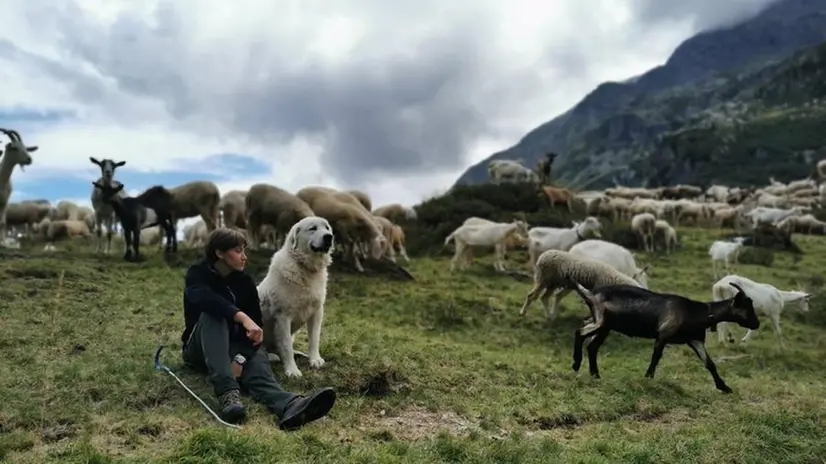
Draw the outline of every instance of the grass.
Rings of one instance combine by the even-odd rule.
[[[159,343],[166,346],[163,361],[211,405],[216,404],[207,381],[183,368],[179,356],[182,325],[181,292],[185,265],[197,257],[193,251],[182,252],[183,262],[169,267],[157,255],[141,264],[124,263],[118,245],[113,256],[94,256],[88,248],[51,254],[26,249],[0,251],[0,316],[2,359],[0,363],[0,461],[23,463],[173,462],[178,463],[348,462],[691,462],[746,462],[802,463],[825,462],[826,335],[820,287],[808,315],[789,308],[781,322],[788,348],[781,351],[767,322],[747,347],[708,340],[709,351],[734,393],[727,396],[715,390],[711,377],[688,347],[669,347],[653,380],[644,378],[653,343],[612,334],[601,350],[601,381],[571,371],[572,333],[586,310],[572,294],[553,327],[544,322],[538,302],[523,319],[517,313],[530,283],[494,274],[486,257],[465,273],[449,274],[447,258],[417,258],[408,267],[416,283],[337,273],[331,278],[321,351],[328,364],[316,372],[300,361],[303,379],[282,382],[287,389],[303,392],[327,384],[339,390],[339,401],[329,417],[291,434],[279,431],[265,409],[252,402],[248,422],[243,430],[224,429],[168,375],[154,371],[151,359]],[[640,261],[652,263],[651,288],[708,300],[712,281],[706,250],[715,233],[689,228],[682,231],[683,248],[672,256],[643,255]],[[797,262],[790,254],[776,253],[771,267],[742,264],[739,273],[783,287],[822,285],[821,266],[826,247],[823,237],[796,237],[806,254]],[[251,272],[261,277],[269,253],[252,256]],[[307,347],[304,332],[297,339],[298,349]],[[281,378],[281,364],[274,364],[275,373]]]

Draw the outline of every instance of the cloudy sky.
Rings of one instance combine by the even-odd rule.
[[[264,181],[293,191],[310,184],[367,190],[377,205],[392,202],[411,204],[448,187],[467,166],[513,144],[529,130],[569,108],[602,81],[627,79],[663,62],[680,42],[701,30],[733,22],[764,7],[770,0],[548,0],[474,0],[393,2],[381,0],[185,0],[167,1],[78,0],[72,1],[0,0],[0,76],[5,88],[0,94],[0,126],[18,130],[27,144],[41,146],[25,173],[15,169],[13,201],[29,198],[70,199],[86,204],[98,171],[88,158],[126,160],[115,176],[133,193],[157,183],[172,187],[191,180],[213,180],[223,192]]]

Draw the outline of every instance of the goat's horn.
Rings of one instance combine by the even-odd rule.
[[[20,141],[22,140],[19,134],[16,130],[10,130],[9,132],[15,135],[18,141]]]
[[[14,131],[3,128],[0,128],[0,131],[7,135],[12,141],[20,140],[19,139],[19,135],[17,135]]]

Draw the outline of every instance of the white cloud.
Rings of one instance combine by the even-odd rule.
[[[127,160],[126,169],[148,172],[178,169],[201,172],[209,168],[198,164],[205,156],[230,152],[254,156],[271,168],[250,179],[237,175],[218,186],[224,191],[265,181],[293,191],[312,183],[366,190],[378,205],[390,202],[414,203],[449,186],[467,166],[509,146],[534,127],[569,108],[602,81],[627,79],[663,62],[678,43],[697,28],[695,16],[682,20],[669,16],[667,23],[639,24],[635,0],[563,0],[541,3],[534,0],[390,3],[376,0],[281,2],[269,0],[194,0],[166,1],[84,0],[63,4],[34,0],[0,5],[0,17],[20,19],[5,22],[0,37],[17,47],[0,46],[0,75],[6,90],[0,94],[0,108],[65,109],[77,113],[77,120],[59,123],[18,125],[26,142],[41,146],[29,175],[53,175],[55,170],[92,178],[97,172],[88,157]],[[398,157],[417,158],[401,163]]]

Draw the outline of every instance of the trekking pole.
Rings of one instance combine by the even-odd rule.
[[[183,388],[203,406],[206,410],[210,412],[215,419],[222,424],[228,427],[240,429],[243,428],[238,425],[229,423],[221,419],[208,405],[179,378],[166,366],[160,363],[160,355],[164,345],[160,345],[156,352],[154,360],[154,369],[160,371],[164,371],[174,378]]]

